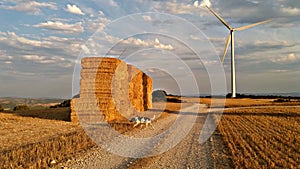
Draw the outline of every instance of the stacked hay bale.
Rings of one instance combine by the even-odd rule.
[[[138,112],[141,112],[151,108],[152,102],[151,94],[152,90],[152,80],[145,73],[131,65],[128,65],[124,62],[118,59],[112,58],[82,58],[82,64],[80,88],[80,98],[72,99],[71,106],[72,110],[71,119],[73,121],[78,121],[75,111],[82,118],[89,121],[99,117],[103,114],[105,121],[110,122],[115,122],[126,121]]]
[[[152,108],[152,79],[144,73],[143,74],[143,88],[144,96],[143,94],[144,106],[145,110],[147,110],[151,108]]]
[[[70,114],[71,118],[70,116],[71,122],[79,122],[77,115],[76,116],[75,106],[78,105],[78,100],[80,99],[76,98],[73,98],[71,101],[71,107],[70,105],[71,109],[71,116]]]
[[[137,111],[144,111],[152,107],[152,80],[144,73],[143,72],[132,65],[127,65],[128,74],[129,90],[129,96],[131,103]]]

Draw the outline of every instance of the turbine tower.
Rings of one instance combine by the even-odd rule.
[[[230,35],[229,33],[228,37],[226,41],[226,44],[224,52],[222,59],[222,63],[223,63],[229,46],[230,41],[231,43],[231,84],[232,98],[235,98],[236,96],[236,85],[235,68],[235,53],[234,48],[235,50],[234,36],[234,32],[244,30],[255,26],[268,22],[272,21],[271,20],[267,20],[244,26],[239,28],[234,28],[227,23],[224,19],[209,7],[206,5],[207,8],[230,30]]]

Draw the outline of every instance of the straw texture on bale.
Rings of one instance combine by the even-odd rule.
[[[115,58],[84,58],[81,62],[82,65],[80,87],[80,98],[76,98],[72,99],[71,106],[72,111],[71,116],[71,120],[78,123],[78,119],[91,120],[103,117],[108,122],[117,122],[128,121],[132,116],[151,108],[152,104],[152,79],[140,70],[132,65],[128,65],[124,62]]]

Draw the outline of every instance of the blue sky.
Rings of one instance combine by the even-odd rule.
[[[0,3],[0,96],[37,97],[45,97],[68,98],[72,97],[72,81],[74,68],[79,58],[93,56],[117,56],[122,53],[121,59],[142,69],[155,79],[154,88],[162,88],[172,93],[178,92],[178,88],[175,82],[185,82],[186,86],[181,92],[189,94],[195,94],[188,80],[190,76],[198,85],[200,94],[210,93],[211,87],[209,76],[213,69],[220,69],[220,59],[225,46],[225,42],[229,32],[225,26],[205,8],[202,1],[197,2],[189,0],[172,0],[168,1],[154,0],[93,0],[81,1],[3,0]],[[237,93],[257,93],[300,92],[300,78],[300,0],[211,0],[206,3],[234,27],[238,27],[272,18],[272,22],[236,33],[236,51]],[[220,71],[225,73],[228,92],[230,92],[230,50]],[[148,66],[157,66],[162,68],[161,71]],[[201,52],[200,57],[196,55],[195,51]],[[76,70],[74,76],[79,76]]]

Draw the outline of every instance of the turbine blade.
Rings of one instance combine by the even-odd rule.
[[[230,30],[234,29],[219,15],[209,7],[206,5],[206,6],[219,20]]]
[[[266,23],[272,21],[270,20],[264,20],[266,21],[258,22],[253,24],[247,25],[239,28],[233,29],[239,31],[247,29],[261,24]]]
[[[231,34],[229,34],[227,40],[226,41],[226,45],[224,51],[224,53],[222,59],[222,63],[223,63],[228,50],[229,44],[231,41]]]

